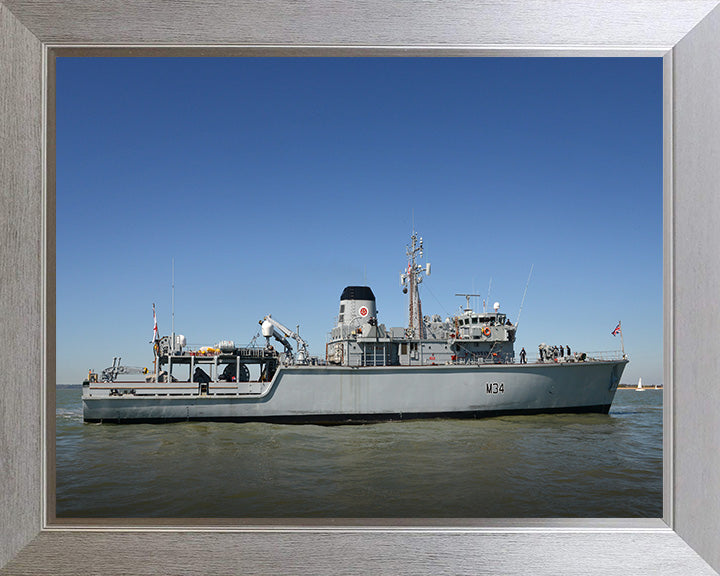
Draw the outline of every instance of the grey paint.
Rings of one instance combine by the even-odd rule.
[[[529,564],[535,574],[709,574],[713,572],[689,549],[693,547],[718,568],[717,544],[720,455],[717,446],[717,390],[701,385],[716,382],[718,347],[711,322],[717,315],[717,257],[694,246],[718,246],[720,228],[701,212],[716,207],[718,128],[717,112],[720,77],[715,58],[720,52],[719,13],[693,29],[718,1],[679,0],[620,2],[487,1],[425,2],[232,2],[59,1],[5,0],[0,4],[0,138],[0,192],[3,202],[3,225],[0,229],[0,307],[6,364],[3,379],[0,488],[0,566],[6,563],[34,532],[39,534],[1,574],[74,573],[223,573],[234,572],[335,573],[339,572],[438,573],[526,573]],[[43,336],[41,266],[37,235],[42,216],[40,189],[41,42],[192,44],[197,43],[391,45],[412,48],[394,54],[427,53],[423,45],[451,46],[446,54],[492,54],[490,47],[511,49],[502,54],[563,54],[562,47],[569,46],[572,54],[662,54],[679,42],[674,64],[672,125],[674,162],[666,190],[666,312],[666,370],[678,383],[666,381],[665,398],[671,400],[667,454],[671,454],[665,488],[671,492],[672,510],[664,516],[678,529],[646,528],[646,522],[585,522],[582,529],[554,519],[505,532],[474,530],[459,535],[433,523],[420,535],[413,531],[302,532],[211,534],[196,532],[117,533],[105,530],[70,532],[41,530],[41,376]]]
[[[361,416],[447,414],[533,410],[537,411],[611,406],[626,361],[611,362],[464,365],[365,367],[361,368],[308,366],[280,367],[271,382],[258,384],[263,388],[259,394],[235,393],[231,396],[213,394],[214,383],[209,384],[209,396],[198,396],[196,385],[190,396],[167,396],[168,392],[188,394],[187,383],[169,383],[153,389],[136,389],[146,395],[110,396],[110,386],[135,389],[135,383],[101,383],[97,389],[91,384],[83,388],[83,412],[85,420],[140,419],[262,418],[289,417],[302,421],[303,417]],[[247,387],[246,383],[235,383],[236,388]]]

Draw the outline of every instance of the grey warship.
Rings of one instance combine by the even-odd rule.
[[[183,336],[172,334],[153,341],[154,361],[152,370],[127,367],[118,358],[100,374],[90,372],[82,385],[83,421],[123,423],[199,420],[216,421],[336,424],[428,418],[478,418],[514,414],[567,413],[593,412],[608,413],[628,359],[624,352],[601,356],[580,352],[564,355],[541,343],[539,359],[529,363],[516,361],[514,347],[517,328],[495,303],[492,311],[474,312],[470,307],[470,295],[461,313],[444,319],[437,315],[423,316],[419,291],[423,277],[430,274],[430,265],[420,266],[424,242],[414,231],[407,249],[408,265],[400,276],[401,287],[408,295],[408,327],[388,328],[378,322],[375,293],[367,286],[347,286],[342,292],[337,322],[327,341],[325,358],[311,357],[305,339],[267,314],[260,322],[265,346],[236,347],[231,341],[190,351]],[[274,349],[273,339],[282,345],[282,351]]]

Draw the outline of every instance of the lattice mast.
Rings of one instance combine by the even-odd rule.
[[[408,259],[408,264],[405,272],[400,275],[400,283],[403,288],[403,292],[408,294],[409,299],[408,332],[408,336],[412,338],[426,338],[426,333],[423,321],[421,302],[418,288],[423,279],[423,273],[430,276],[430,262],[423,266],[415,261],[423,257],[423,239],[418,237],[415,231],[413,230],[410,244],[406,246],[406,252]]]

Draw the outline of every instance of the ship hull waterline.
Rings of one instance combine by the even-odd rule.
[[[255,393],[228,392],[214,393],[212,383],[208,394],[174,394],[178,384],[155,384],[151,393],[112,395],[106,390],[83,391],[83,417],[86,422],[146,423],[182,421],[224,421],[245,422],[256,421],[295,424],[346,424],[427,418],[481,418],[512,414],[579,413],[587,412],[608,413],[627,360],[566,363],[362,367],[300,366],[280,367],[270,383],[254,383]],[[115,388],[133,387],[133,383],[114,383]]]

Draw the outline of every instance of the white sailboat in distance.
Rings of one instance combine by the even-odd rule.
[[[637,391],[643,391],[644,389],[642,385],[642,379],[640,376],[636,390]]]

